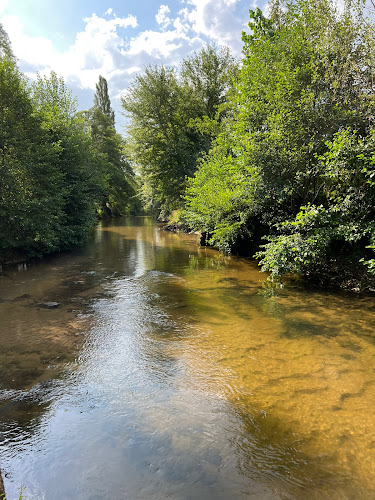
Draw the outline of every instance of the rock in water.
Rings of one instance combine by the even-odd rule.
[[[60,303],[56,302],[48,301],[50,302],[45,302],[37,304],[38,307],[46,308],[51,309],[56,308],[60,306]]]

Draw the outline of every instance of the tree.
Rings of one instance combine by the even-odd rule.
[[[0,58],[6,58],[14,62],[15,64],[16,60],[15,57],[11,48],[11,44],[8,35],[4,29],[2,24],[0,22]]]
[[[191,168],[191,161],[186,164],[182,162],[188,136],[185,132],[188,128],[188,117],[181,112],[182,91],[178,84],[175,71],[164,67],[146,67],[144,75],[137,75],[126,96],[121,99],[123,107],[131,117],[131,124],[128,129],[130,138],[128,149],[132,159],[138,168],[142,179],[144,199],[149,208],[155,212],[160,210],[169,211],[176,208],[184,179]]]
[[[114,115],[110,105],[106,81],[101,77],[97,88],[94,127],[89,126],[83,113],[77,113],[77,103],[62,79],[53,72],[48,76],[39,77],[30,85],[17,68],[7,35],[0,25],[0,231],[2,236],[0,240],[0,257],[6,259],[18,252],[23,256],[40,255],[69,248],[83,243],[96,219],[96,210],[103,197],[109,194],[109,202],[114,204],[119,200],[111,198],[114,194],[123,196],[126,189],[133,194],[134,186],[123,180],[130,172],[122,153],[123,143],[114,128]]]
[[[32,86],[32,97],[36,114],[40,119],[49,144],[53,147],[54,152],[53,165],[57,168],[62,179],[62,185],[60,185],[60,195],[62,199],[62,209],[63,214],[61,226],[58,232],[59,243],[57,248],[62,249],[82,244],[85,239],[95,220],[95,203],[101,194],[99,185],[101,178],[98,155],[93,147],[90,135],[85,129],[83,121],[77,113],[77,103],[62,79],[52,72],[50,76],[43,77],[39,76]]]
[[[56,154],[55,147],[49,142],[40,117],[35,115],[26,80],[17,68],[13,60],[6,57],[0,59],[0,179],[0,231],[2,236],[0,242],[0,255],[5,258],[15,251],[21,251],[31,255],[58,250],[59,244],[58,236],[64,216],[62,208],[63,204],[63,176],[55,164]]]
[[[96,85],[96,91],[94,97],[94,106],[98,109],[105,115],[109,118],[114,126],[115,120],[115,115],[113,110],[111,107],[111,103],[109,98],[108,89],[108,85],[106,79],[100,75],[98,83]]]
[[[114,125],[115,121],[115,114],[111,107],[110,97],[109,99],[107,81],[101,76],[99,76],[99,81],[96,87],[96,92],[94,96],[94,105],[88,113],[88,121],[90,126],[92,139],[95,147],[101,156],[101,167],[103,175],[103,186],[102,197],[99,210],[101,214],[114,215],[121,215],[127,213],[134,213],[140,211],[140,205],[136,195],[136,190],[137,186],[132,169],[124,154],[124,142],[121,136],[117,133]]]
[[[199,53],[195,53],[182,61],[181,68],[181,75],[183,83],[191,90],[191,98],[200,103],[202,116],[206,116],[211,119],[215,119],[220,106],[226,102],[228,93],[232,87],[235,79],[238,73],[238,63],[232,55],[228,47],[223,47],[219,49],[213,46],[207,45]]]
[[[200,53],[196,53],[182,63],[180,79],[176,70],[162,66],[147,67],[143,75],[137,75],[131,87],[122,100],[123,109],[129,114],[131,121],[128,131],[130,137],[129,150],[132,158],[139,171],[142,182],[142,193],[147,206],[157,215],[168,216],[173,210],[181,208],[186,184],[186,179],[194,174],[199,158],[209,150],[212,139],[217,133],[218,123],[222,115],[219,110],[226,98],[226,93],[231,86],[235,65],[228,49],[219,50],[207,46]]]

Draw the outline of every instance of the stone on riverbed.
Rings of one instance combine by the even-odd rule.
[[[48,308],[48,309],[52,309],[56,308],[60,306],[60,303],[51,301],[46,301],[48,302],[45,302],[37,304],[37,307]]]

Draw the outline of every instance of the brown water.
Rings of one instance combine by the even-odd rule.
[[[31,265],[6,270],[0,277],[0,461],[9,500],[17,499],[22,486],[25,499],[233,499],[240,498],[273,499],[375,499],[375,299],[304,290],[290,284],[275,297],[258,295],[263,277],[254,263],[221,255],[212,249],[200,248],[195,235],[177,235],[163,231],[146,217],[116,221],[98,229],[88,248]],[[41,303],[54,300],[61,304],[55,309],[42,308]]]

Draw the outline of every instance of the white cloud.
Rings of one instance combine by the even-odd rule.
[[[155,18],[158,24],[162,29],[166,29],[171,23],[171,19],[167,16],[170,12],[169,6],[165,5],[161,5],[158,11],[158,12],[155,16]]]
[[[214,41],[220,45],[229,45],[235,53],[239,54],[242,48],[241,39],[241,31],[245,28],[248,21],[248,8],[246,12],[247,17],[236,16],[236,8],[240,0],[187,0],[187,4],[192,8],[186,8],[181,11],[182,17],[191,24],[192,29],[199,35],[203,35]]]
[[[134,28],[138,25],[135,16],[129,16],[124,18],[118,17],[108,20],[94,14],[90,17],[84,19],[85,25],[85,30],[77,34],[74,44],[66,51],[62,53],[57,53],[50,40],[40,37],[30,37],[24,33],[24,27],[15,16],[5,16],[2,20],[4,27],[9,35],[14,53],[19,60],[21,69],[26,69],[30,75],[32,66],[36,70],[45,72],[52,69],[67,80],[78,81],[82,87],[94,88],[99,74],[109,74],[116,69],[114,58],[119,55],[124,42],[118,31],[121,29]]]
[[[9,0],[0,0],[0,15],[4,12],[6,7],[7,7],[8,1]]]
[[[94,89],[100,73],[109,80],[113,78],[117,85],[127,86],[133,73],[132,68],[143,68],[148,64],[158,63],[162,62],[167,65],[176,65],[184,57],[194,50],[198,50],[204,43],[211,40],[219,44],[227,44],[234,47],[236,38],[240,43],[240,34],[243,27],[235,15],[235,7],[240,0],[186,0],[184,7],[175,17],[171,19],[169,5],[161,4],[155,17],[159,26],[159,30],[142,30],[134,37],[132,29],[137,28],[137,19],[133,16],[117,17],[110,7],[102,17],[94,14],[84,19],[85,25],[84,29],[76,35],[74,43],[64,52],[58,52],[49,39],[41,37],[33,37],[26,34],[24,27],[16,16],[3,16],[2,21],[12,43],[13,50],[20,63],[20,68],[30,75],[37,71],[46,72],[53,69],[68,82],[74,82],[82,88]],[[114,92],[120,91],[119,86]]]
[[[28,77],[33,78],[38,70],[42,74],[47,74],[51,69],[57,72],[79,97],[85,108],[89,107],[99,75],[103,75],[107,79],[114,108],[119,116],[119,96],[129,85],[135,73],[140,72],[149,64],[177,65],[181,60],[193,51],[201,48],[205,42],[214,41],[219,44],[228,44],[238,55],[242,47],[240,33],[248,19],[248,4],[240,0],[180,0],[184,8],[176,15],[172,17],[168,5],[161,4],[155,17],[158,24],[157,30],[146,29],[134,32],[138,22],[134,16],[118,17],[114,14],[113,9],[109,8],[102,17],[94,14],[84,19],[84,29],[77,34],[73,44],[64,51],[58,52],[50,39],[28,36],[24,27],[17,17],[3,15],[1,21],[9,35],[14,53],[18,59],[20,68]],[[244,5],[244,16],[236,16],[236,8],[238,1]],[[0,0],[0,6],[5,5],[4,0]]]
[[[162,32],[147,30],[142,32],[135,38],[131,41],[127,53],[128,54],[133,56],[141,53],[145,53],[158,59],[168,59],[174,54],[172,53],[184,45],[189,52],[190,46],[195,39],[189,37],[186,33],[182,24],[175,23],[177,24],[174,30],[162,31]]]
[[[12,16],[4,16],[1,21],[10,38],[12,49],[17,58],[22,61],[26,61],[29,66],[34,66],[39,69],[40,69],[53,63],[55,59],[56,55],[51,41],[42,37],[32,37],[28,36],[23,33],[24,27],[23,25],[16,16],[10,15]]]

